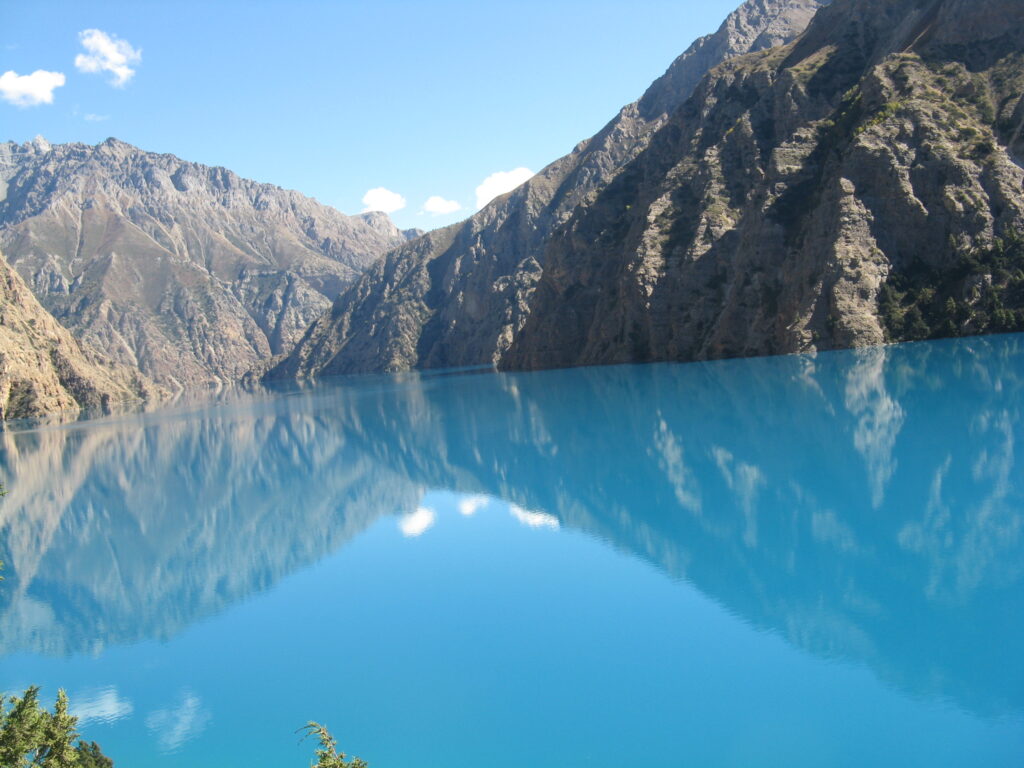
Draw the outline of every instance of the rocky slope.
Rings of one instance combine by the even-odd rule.
[[[235,379],[258,361],[286,350],[349,282],[384,251],[409,239],[383,213],[349,217],[300,194],[244,179],[227,170],[186,162],[173,156],[148,153],[112,138],[94,147],[81,144],[54,145],[40,139],[26,144],[0,143],[0,246],[46,308],[78,337],[120,363],[132,365],[172,389]]]
[[[543,177],[465,223],[408,252],[397,251],[340,297],[272,376],[478,364],[525,368],[656,360],[691,360],[879,344],[891,340],[1024,328],[1024,249],[1005,247],[1023,231],[1024,5],[1006,0],[838,0],[820,11],[797,41],[728,60],[716,67],[653,133],[618,153],[626,163],[580,197],[559,222],[544,218]],[[534,237],[536,246],[525,253],[509,244]],[[552,223],[546,232],[532,230],[539,218]],[[807,13],[807,6],[780,4]]]
[[[622,168],[641,154],[651,139],[712,67],[736,55],[770,48],[793,39],[827,0],[748,0],[714,34],[697,40],[638,101],[625,107],[603,130],[513,192],[494,201],[466,222],[432,233],[390,253],[338,299],[333,308],[312,326],[294,353],[267,374],[272,378],[348,372],[499,363],[531,313],[534,290],[544,268],[546,247],[553,236],[578,209],[588,207]]]
[[[132,406],[159,397],[160,392],[138,372],[123,366],[113,365],[91,350],[84,350],[68,331],[53,319],[38,302],[15,270],[0,255],[0,420],[36,417],[57,412],[72,414],[80,411],[107,412],[119,405]]]

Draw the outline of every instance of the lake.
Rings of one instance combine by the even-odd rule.
[[[469,371],[340,379],[304,389],[238,395],[141,414],[3,432],[0,472],[10,494],[0,502],[0,689],[13,693],[39,683],[48,702],[65,686],[86,738],[98,740],[119,768],[308,767],[314,746],[294,732],[311,718],[328,724],[343,749],[379,768],[472,768],[598,766],[1020,766],[1024,753],[1024,483],[1016,452],[1024,442],[1024,336],[1011,335],[796,357],[505,374]]]

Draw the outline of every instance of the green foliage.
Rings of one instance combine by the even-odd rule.
[[[874,127],[882,124],[886,122],[896,115],[904,106],[900,101],[890,101],[885,104],[870,117],[856,127],[853,132],[856,137]]]
[[[1015,234],[1004,240],[997,239],[990,248],[961,253],[952,264],[941,268],[917,262],[893,272],[880,290],[878,300],[879,312],[891,341],[907,341],[1008,332],[1024,332],[1024,237]]]
[[[77,764],[79,768],[113,768],[113,761],[104,755],[96,742],[91,742],[87,743],[80,740],[77,745],[76,750],[78,754],[78,762]]]
[[[311,721],[299,731],[304,732],[304,739],[314,735],[320,745],[315,753],[317,758],[314,768],[368,768],[368,764],[358,757],[347,759],[345,754],[337,752],[337,743],[324,725]]]
[[[21,698],[12,697],[9,711],[5,700],[0,699],[0,754],[0,765],[12,768],[36,765],[35,756],[41,746],[45,724],[45,711],[40,708],[38,701],[38,687],[33,686],[29,688]]]
[[[0,695],[0,767],[9,768],[112,768],[113,764],[94,742],[87,744],[78,739],[77,718],[70,714],[68,698],[64,690],[59,690],[52,714],[40,705],[38,686],[28,688],[22,697],[11,697],[9,703]]]
[[[37,758],[40,765],[46,768],[77,768],[77,753],[73,743],[78,734],[76,730],[77,718],[70,715],[68,709],[68,696],[62,688],[58,693],[53,713],[45,721],[42,739]]]

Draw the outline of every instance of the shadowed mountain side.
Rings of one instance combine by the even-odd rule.
[[[64,638],[58,652],[172,632],[322,555],[379,516],[414,509],[426,488],[490,495],[557,518],[694,585],[738,616],[814,654],[869,666],[879,677],[915,695],[946,698],[986,716],[1024,709],[1024,681],[1016,650],[1024,641],[1024,531],[1015,447],[1020,438],[1024,337],[1010,336],[800,357],[509,374],[454,374],[350,379],[270,401],[208,409],[189,419],[154,420],[141,436],[111,426],[90,442],[91,430],[55,430],[7,436],[12,495],[3,506],[3,558],[12,565],[13,598],[3,607],[0,634],[6,650],[45,647],[32,622],[46,616],[48,637]],[[69,485],[51,504],[65,513],[34,513],[53,465],[64,466]],[[124,518],[115,526],[100,522],[106,508]],[[133,517],[124,508],[157,510]]]
[[[171,155],[150,153],[111,138],[95,147],[82,144],[51,145],[39,138],[27,144],[0,143],[0,246],[47,310],[79,337],[119,363],[134,366],[171,389],[235,380],[256,363],[289,348],[347,284],[381,254],[419,232],[400,232],[384,213],[347,216],[298,193],[240,178],[229,170],[187,162]]]
[[[495,364],[500,360],[530,315],[533,292],[543,270],[547,245],[554,232],[578,210],[587,208],[623,167],[643,151],[649,140],[684,101],[711,68],[735,56],[772,47],[794,39],[826,0],[748,0],[724,22],[717,32],[697,40],[638,101],[625,107],[604,129],[514,191],[495,200],[470,219],[394,251],[339,297],[332,308],[312,325],[294,351],[267,374],[268,379],[304,377],[331,374]]]

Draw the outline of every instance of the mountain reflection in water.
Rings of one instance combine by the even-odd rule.
[[[867,665],[879,678],[914,696],[947,699],[980,716],[1024,711],[1024,538],[1016,445],[1021,437],[1022,339],[1021,335],[817,355],[689,365],[630,366],[518,374],[427,374],[342,380],[291,393],[264,393],[205,407],[3,434],[2,475],[10,492],[0,505],[0,558],[7,564],[0,594],[0,653],[95,654],[108,647],[171,637],[337,550],[386,515],[411,525],[425,492],[440,488],[475,498],[498,497],[539,520],[588,533],[694,586],[739,618],[815,655]]]

